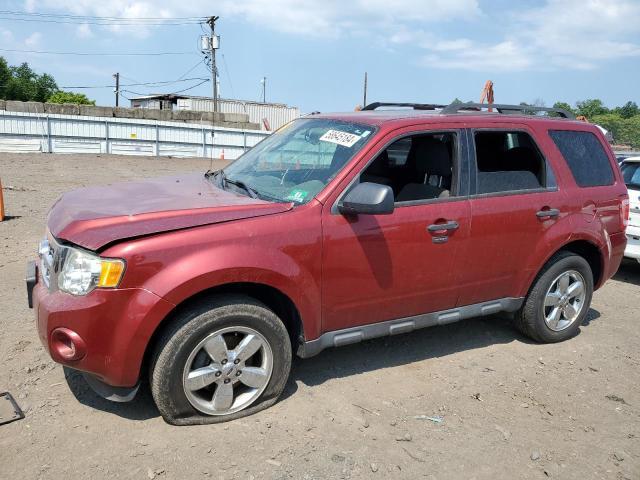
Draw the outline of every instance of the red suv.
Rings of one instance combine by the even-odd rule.
[[[154,399],[163,417],[172,424],[207,423],[237,418],[273,405],[285,386],[294,354],[309,358],[323,349],[499,312],[512,312],[518,329],[538,342],[558,342],[574,336],[588,311],[593,292],[616,272],[626,247],[625,227],[629,213],[627,190],[610,147],[597,127],[577,121],[561,110],[499,105],[485,113],[486,105],[372,104],[360,112],[309,116],[290,122],[221,171],[82,189],[63,195],[50,211],[38,261],[29,265],[27,279],[29,301],[35,310],[39,335],[55,361],[82,371],[93,389],[109,399],[124,401],[133,398],[141,382],[148,379]]]

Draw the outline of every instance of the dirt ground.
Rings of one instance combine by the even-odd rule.
[[[578,336],[562,344],[536,345],[523,337],[502,317],[477,319],[327,351],[310,360],[295,359],[291,377],[282,399],[272,408],[247,418],[225,424],[191,427],[171,427],[162,420],[146,390],[131,404],[113,404],[94,395],[79,376],[52,362],[38,341],[32,312],[27,308],[24,274],[26,260],[34,258],[48,208],[61,193],[80,186],[207,169],[210,161],[105,156],[23,155],[0,154],[0,172],[9,220],[0,224],[0,391],[10,390],[26,413],[26,419],[0,426],[0,479],[73,478],[191,479],[196,478],[315,478],[540,479],[640,479],[640,264],[625,261],[616,277],[595,294],[590,313]]]

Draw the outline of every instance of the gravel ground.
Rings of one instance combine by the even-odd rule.
[[[502,317],[483,318],[331,350],[304,361],[296,359],[285,395],[274,407],[253,416],[225,424],[191,427],[172,427],[163,422],[146,390],[130,404],[114,404],[96,397],[78,375],[52,362],[37,339],[32,311],[27,308],[24,280],[25,261],[34,257],[47,210],[62,192],[82,186],[189,171],[204,171],[210,166],[207,160],[77,155],[0,155],[0,173],[9,220],[0,224],[0,391],[10,390],[27,414],[25,419],[0,427],[0,478],[297,478],[399,478],[640,479],[640,352],[638,335],[640,316],[640,264],[625,261],[618,275],[595,294],[591,311],[577,338],[557,345],[537,345],[524,338]]]

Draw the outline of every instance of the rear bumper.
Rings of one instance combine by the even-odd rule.
[[[92,374],[98,380],[113,387],[133,387],[137,385],[145,351],[155,328],[175,306],[160,297],[144,289],[97,289],[85,296],[74,296],[60,291],[50,292],[41,281],[37,281],[32,289],[33,306],[40,340],[49,352],[53,360],[74,369]]]
[[[599,283],[596,285],[596,289],[600,287],[617,272],[622,261],[627,243],[627,238],[623,232],[619,232],[609,236],[609,251],[608,260],[604,264],[604,270]]]
[[[624,257],[635,259],[640,261],[640,227],[634,226],[627,226],[626,232],[627,244],[624,253]]]

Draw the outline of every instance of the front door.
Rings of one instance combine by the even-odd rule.
[[[467,175],[461,175],[463,142],[459,131],[449,130],[438,133],[426,133],[408,129],[390,136],[351,185],[363,181],[385,184],[393,188],[396,200],[394,213],[387,215],[344,216],[336,211],[335,204],[326,204],[323,211],[323,277],[322,294],[323,332],[454,308],[458,297],[456,259],[464,255],[470,226],[470,207],[465,192]]]

